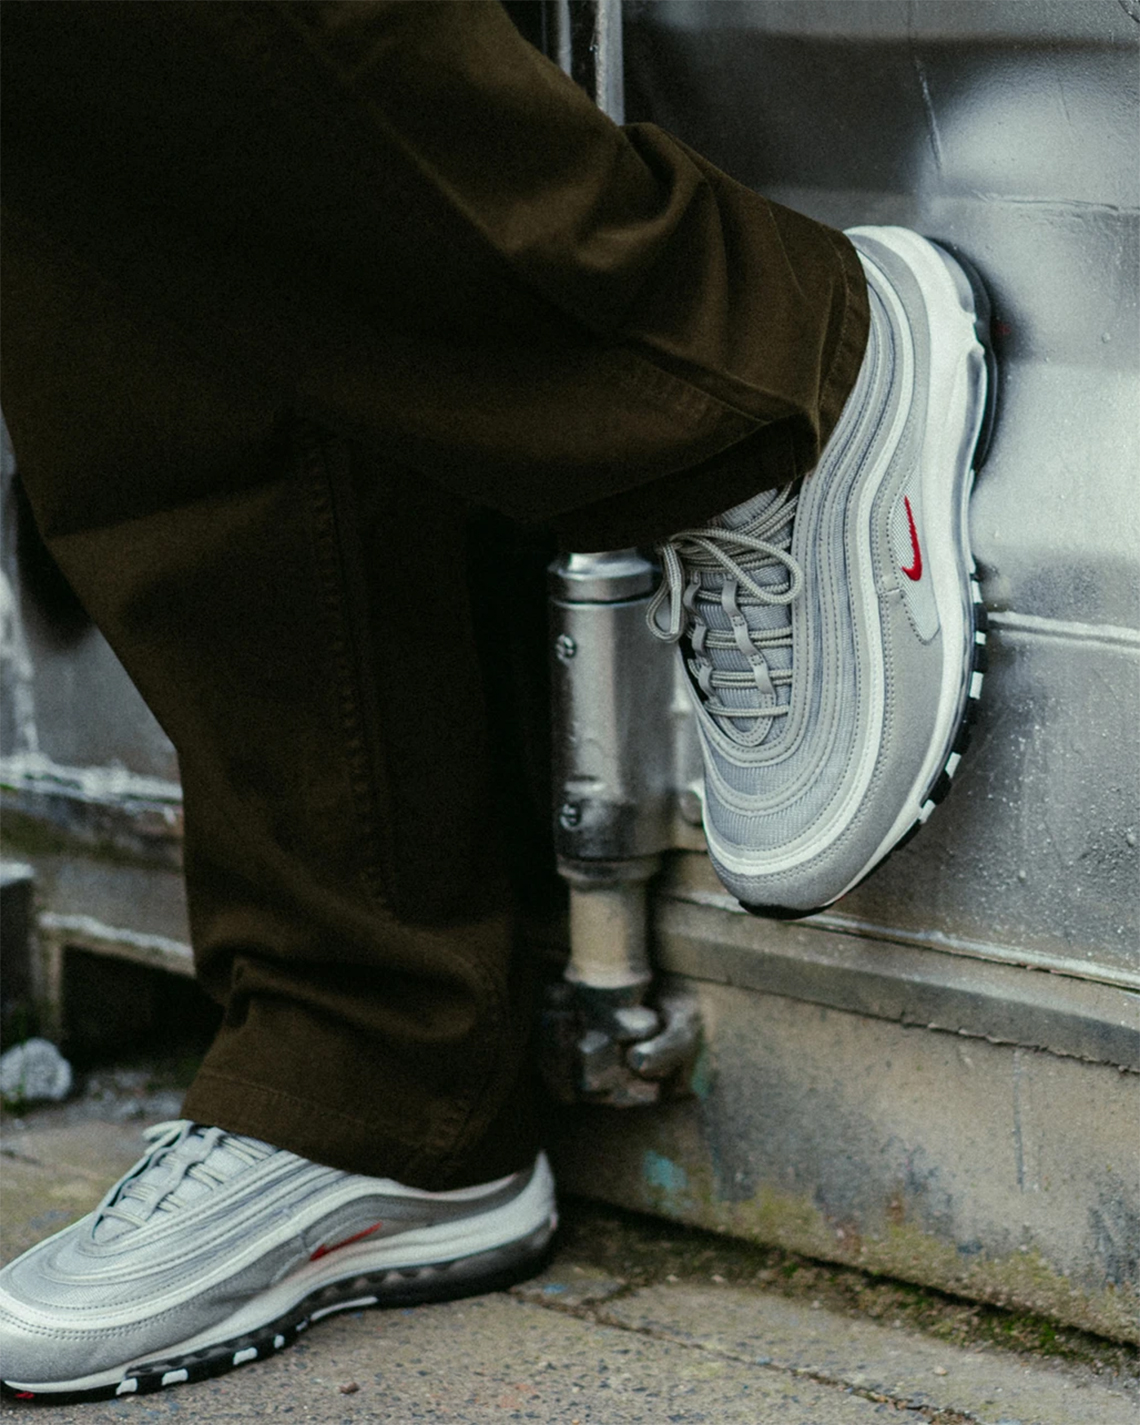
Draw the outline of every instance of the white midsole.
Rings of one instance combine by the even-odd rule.
[[[968,503],[974,479],[974,455],[983,420],[987,393],[984,354],[973,328],[973,318],[958,305],[957,320],[969,316],[969,336],[961,349],[948,347],[939,353],[939,365],[952,376],[951,399],[937,437],[928,422],[923,449],[923,510],[935,509],[935,520],[925,519],[933,585],[944,651],[938,711],[928,753],[907,800],[879,845],[836,899],[857,885],[920,817],[927,795],[948,761],[964,703],[963,667],[973,652],[967,644],[967,629],[972,623],[970,581],[972,566],[968,529]],[[946,429],[963,431],[953,482],[942,481],[927,453],[941,447]],[[905,230],[895,236],[906,239],[914,250],[911,260],[944,267],[944,258]]]

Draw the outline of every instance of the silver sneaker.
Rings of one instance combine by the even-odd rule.
[[[948,252],[901,228],[856,228],[850,233],[868,277],[871,333],[860,376],[816,470],[803,482],[759,495],[700,529],[682,531],[658,550],[665,575],[649,613],[657,636],[678,640],[694,702],[705,771],[704,824],[711,857],[723,884],[749,909],[768,916],[802,916],[828,905],[856,885],[923,822],[947,791],[964,746],[984,671],[985,619],[968,544],[967,503],[992,401],[993,384],[985,342],[990,318],[979,283]]]
[[[544,1155],[528,1171],[477,1187],[437,1194],[327,1168],[255,1140],[182,1121],[151,1129],[152,1147],[90,1215],[24,1254],[0,1273],[0,1369],[5,1393],[26,1399],[60,1401],[127,1396],[210,1376],[277,1352],[325,1314],[375,1305],[404,1305],[496,1289],[537,1270],[556,1224],[552,1177]]]

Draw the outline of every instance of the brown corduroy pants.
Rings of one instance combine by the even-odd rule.
[[[854,381],[866,336],[867,300],[857,257],[840,234],[756,196],[651,124],[618,129],[519,35],[496,3],[5,3],[5,407],[23,479],[46,543],[177,746],[185,791],[187,887],[199,979],[224,1007],[224,1024],[190,1092],[185,1113],[340,1167],[444,1189],[512,1172],[534,1155],[538,1134],[528,1081],[529,974],[516,949],[508,872],[496,819],[483,655],[502,630],[482,624],[471,595],[472,521],[478,510],[553,531],[567,548],[644,545],[812,468]]]

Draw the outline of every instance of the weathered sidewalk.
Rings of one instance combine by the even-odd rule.
[[[950,1344],[923,1333],[805,1298],[793,1299],[761,1283],[735,1284],[709,1272],[677,1270],[668,1250],[660,1250],[660,1278],[631,1283],[614,1274],[612,1254],[590,1253],[589,1233],[576,1232],[543,1278],[513,1291],[446,1305],[331,1317],[288,1352],[214,1380],[136,1399],[52,1409],[38,1418],[60,1425],[180,1418],[196,1421],[243,1421],[278,1415],[331,1425],[422,1421],[469,1425],[515,1420],[591,1425],[673,1422],[736,1425],[880,1425],[884,1421],[977,1421],[992,1425],[1132,1425],[1137,1417],[1136,1381],[1124,1375],[991,1349]],[[141,1150],[141,1124],[44,1112],[7,1126],[0,1159],[3,1213],[0,1252],[5,1260],[89,1207]],[[653,1226],[631,1226],[640,1261],[654,1260]],[[5,1400],[2,1418],[30,1421],[40,1408]]]

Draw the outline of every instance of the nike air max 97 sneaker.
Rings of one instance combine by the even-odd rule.
[[[504,1286],[538,1269],[556,1224],[552,1177],[542,1154],[530,1170],[478,1187],[435,1193],[327,1168],[258,1141],[183,1121],[154,1127],[151,1149],[87,1217],[28,1251],[0,1273],[0,1375],[6,1395],[57,1402],[132,1395],[210,1376],[283,1349],[316,1320],[335,1311],[448,1299]]]
[[[711,858],[723,883],[750,911],[782,917],[806,915],[835,901],[859,882],[924,821],[948,789],[965,740],[984,665],[985,622],[968,543],[967,504],[993,389],[986,344],[989,316],[978,281],[950,253],[904,228],[856,228],[849,233],[868,277],[871,333],[858,380],[814,473],[795,485],[765,492],[699,529],[681,531],[659,550],[664,578],[648,614],[655,634],[678,641],[696,713],[705,774],[704,825]]]

